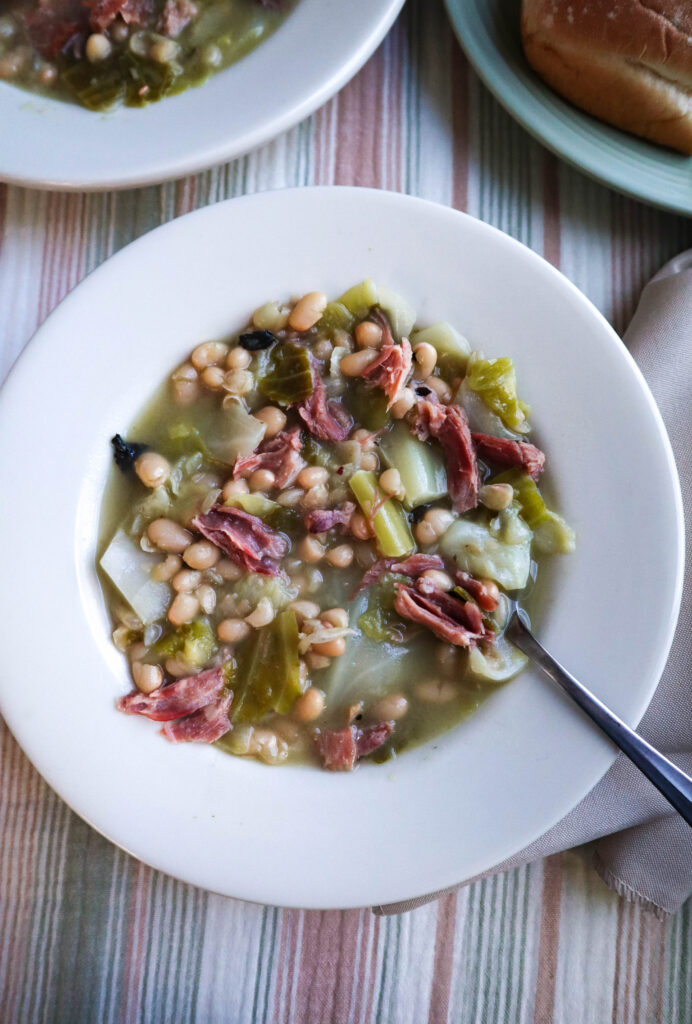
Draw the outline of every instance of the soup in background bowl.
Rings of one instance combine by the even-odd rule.
[[[32,91],[75,102],[93,111],[108,111],[120,105],[141,107],[206,81],[210,75],[245,56],[277,28],[296,0],[93,0],[10,0],[0,17],[0,78]]]

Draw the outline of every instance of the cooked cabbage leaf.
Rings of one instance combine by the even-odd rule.
[[[308,352],[305,348],[291,344],[283,344],[275,347],[269,360],[266,371],[259,381],[259,388],[266,397],[284,406],[293,405],[312,395],[313,385]]]
[[[234,722],[243,723],[255,722],[273,710],[282,715],[289,712],[294,702],[302,693],[299,658],[299,634],[296,616],[292,609],[285,609],[269,624],[256,632],[241,654],[240,669],[237,676],[232,718]]]
[[[507,357],[486,360],[477,356],[469,360],[466,379],[469,387],[479,394],[489,409],[500,418],[504,425],[510,430],[525,434],[529,429],[527,417],[531,409],[517,398],[516,376],[513,361]]]
[[[525,472],[513,468],[493,478],[493,483],[508,483],[513,487],[515,498],[520,508],[522,517],[534,533],[534,543],[537,550],[544,554],[569,554],[575,550],[575,534],[573,530],[561,516],[547,508],[536,482]]]
[[[532,532],[514,509],[504,511],[488,525],[462,518],[455,521],[442,536],[439,543],[440,552],[447,557],[452,558],[460,569],[473,575],[492,579],[507,590],[518,590],[526,586],[530,569]]]

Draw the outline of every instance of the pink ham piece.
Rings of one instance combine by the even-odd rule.
[[[465,412],[457,405],[443,405],[435,401],[421,399],[416,407],[412,428],[414,434],[422,440],[432,437],[438,439],[446,455],[448,489],[455,510],[463,514],[477,506],[480,480],[474,445]]]
[[[95,32],[105,32],[119,15],[128,25],[145,26],[154,16],[154,0],[93,0],[85,5],[91,8],[89,21],[91,29]]]
[[[84,38],[88,28],[88,11],[80,0],[40,0],[35,10],[28,11],[22,16],[30,44],[42,55],[50,60],[57,57],[70,43]]]
[[[366,756],[383,745],[391,735],[394,729],[394,722],[387,721],[369,726],[362,729],[357,729],[356,736],[356,744],[358,756],[361,757]]]
[[[315,735],[315,744],[323,765],[326,769],[334,771],[351,771],[355,766],[358,754],[355,735],[356,731],[354,725],[341,730],[323,730]]]
[[[349,528],[351,519],[355,511],[355,505],[347,501],[335,509],[327,510],[311,510],[305,517],[305,526],[308,533],[323,533],[335,528],[339,529],[343,532],[347,532]]]
[[[169,37],[174,38],[178,36],[198,14],[198,8],[189,0],[166,0],[160,20],[160,32]]]
[[[152,720],[165,722],[188,716],[215,701],[219,696],[225,684],[224,668],[219,667],[206,670],[196,675],[180,679],[149,694],[145,694],[136,689],[118,700],[116,706],[119,711],[128,714],[142,715]]]
[[[163,736],[173,743],[188,742],[196,742],[213,743],[227,733],[231,728],[229,717],[229,710],[232,702],[233,694],[229,692],[215,701],[180,719],[166,723],[160,731]]]
[[[234,479],[248,476],[259,468],[267,469],[274,473],[276,487],[283,488],[292,484],[306,464],[300,454],[302,443],[300,436],[300,428],[296,426],[278,434],[273,438],[261,442],[255,453],[247,456],[239,456],[236,460],[233,472]]]
[[[270,529],[259,518],[241,510],[220,505],[215,505],[206,513],[198,515],[192,520],[192,527],[218,547],[233,561],[246,570],[265,575],[279,576],[283,573],[278,562],[288,552],[289,542],[284,536]]]
[[[383,722],[360,729],[353,724],[341,730],[323,730],[315,735],[316,748],[325,768],[334,771],[352,771],[359,757],[366,756],[383,745],[392,733],[394,728],[394,722]]]
[[[385,575],[390,572],[416,579],[429,569],[444,570],[444,563],[440,555],[428,554],[414,554],[401,561],[393,558],[378,559],[364,575],[356,593],[370,586]]]
[[[544,468],[545,454],[533,444],[495,437],[491,435],[474,432],[471,436],[479,458],[486,462],[503,467],[523,469],[536,481]]]
[[[344,407],[335,399],[327,400],[326,391],[317,362],[311,355],[310,362],[312,377],[313,391],[311,396],[301,401],[296,407],[299,414],[313,436],[319,439],[336,443],[345,440],[353,425],[352,417]]]
[[[496,585],[490,581],[480,580],[465,572],[458,570],[455,575],[455,580],[470,596],[484,611],[492,612],[498,607],[498,593]]]
[[[387,409],[391,407],[400,395],[404,387],[412,367],[412,348],[407,338],[402,338],[401,344],[395,344],[389,323],[385,315],[379,311],[373,318],[383,328],[382,345],[377,355],[364,369],[359,376],[365,380],[367,388],[381,388],[389,399]]]
[[[410,586],[398,582],[394,606],[398,614],[404,618],[422,625],[431,630],[438,639],[462,647],[475,646],[480,639],[491,639],[493,634],[485,629],[482,612],[476,603],[468,602],[440,590],[432,593],[424,594]]]

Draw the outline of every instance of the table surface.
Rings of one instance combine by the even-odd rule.
[[[588,851],[570,852],[484,881],[409,914],[380,920],[367,911],[301,912],[244,904],[195,889],[152,870],[113,847],[74,815],[36,773],[0,720],[0,1020],[3,1024],[107,1022],[198,1022],[330,1024],[478,1022],[482,1024],[606,1022],[685,1024],[692,1004],[692,906],[663,923],[610,893],[589,866]],[[310,184],[354,184],[402,191],[458,207],[500,228],[544,255],[585,292],[620,332],[628,322],[643,284],[665,260],[692,244],[692,221],[641,205],[596,184],[550,155],[516,126],[478,81],[452,37],[440,0],[411,0],[383,45],[354,81],[313,117],[247,158],[174,183],[122,193],[64,195],[0,186],[0,369],[3,375],[41,322],[70,289],[114,251],[162,222],[224,198],[271,188]],[[98,316],[85,330],[84,348],[98,344]]]

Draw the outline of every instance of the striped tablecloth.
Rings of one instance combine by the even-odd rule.
[[[458,895],[399,917],[378,920],[369,911],[297,912],[233,902],[175,881],[129,858],[76,818],[39,777],[0,722],[0,1024],[154,1022],[345,1024],[441,1024],[658,1022],[686,1024],[692,1019],[692,908],[689,903],[676,917],[662,923],[609,893],[589,867],[588,852],[568,853],[474,885]],[[441,2],[411,1],[378,53],[339,96],[296,129],[245,159],[181,181],[131,192],[67,196],[0,187],[0,357],[3,374],[46,315],[87,273],[124,244],[166,220],[223,198],[270,188],[313,183],[359,184],[403,191],[462,208],[520,239],[560,267],[622,331],[644,283],[665,260],[692,244],[692,221],[649,208],[612,193],[565,166],[536,144],[501,110],[469,69],[449,30]],[[84,327],[84,352],[99,344],[98,309]]]

